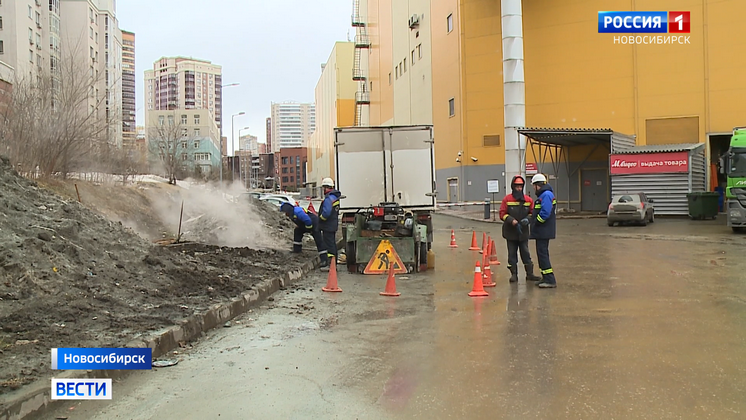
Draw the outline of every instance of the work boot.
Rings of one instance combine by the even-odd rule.
[[[555,288],[557,287],[556,283],[550,283],[542,281],[538,283],[536,283],[537,287],[542,288]]]
[[[319,267],[322,272],[328,272],[330,269],[330,263],[328,258],[322,258]]]
[[[509,280],[510,283],[516,283],[518,280],[518,270],[517,266],[510,266],[512,267],[508,267],[510,272],[511,272],[511,276]]]
[[[534,264],[530,263],[528,264],[524,264],[524,266],[526,273],[526,281],[541,281],[542,277],[538,276],[533,273],[533,265]]]

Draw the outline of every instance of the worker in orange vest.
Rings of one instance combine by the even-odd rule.
[[[511,273],[510,283],[518,282],[518,252],[520,249],[521,259],[525,267],[527,281],[540,281],[541,277],[534,275],[532,262],[529,249],[529,227],[533,206],[533,200],[524,193],[525,180],[521,175],[515,175],[511,182],[511,193],[505,196],[502,201],[499,213],[500,218],[503,222],[502,234],[507,243],[508,253],[508,268]]]

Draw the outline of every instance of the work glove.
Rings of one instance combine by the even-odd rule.
[[[530,222],[528,218],[525,218],[520,221],[520,225],[525,226],[529,226]]]
[[[522,231],[521,224],[517,224],[519,225],[516,225],[517,233],[518,231],[519,236],[522,236]]]

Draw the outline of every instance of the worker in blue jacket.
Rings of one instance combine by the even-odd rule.
[[[341,194],[335,187],[334,181],[330,178],[323,178],[321,186],[323,187],[325,197],[321,205],[319,214],[320,224],[320,229],[323,243],[327,251],[327,255],[330,260],[333,258],[336,264],[337,260],[337,254],[336,235],[338,228],[338,219]],[[321,269],[325,272],[325,267]]]
[[[550,260],[549,249],[549,241],[556,238],[556,200],[554,196],[552,187],[547,182],[546,177],[542,174],[538,174],[532,177],[532,183],[537,195],[537,199],[534,205],[533,218],[531,225],[530,238],[536,240],[536,250],[540,271],[541,269],[542,280],[535,284],[541,288],[556,288],[556,280]]]
[[[318,216],[307,212],[303,207],[286,202],[281,205],[280,210],[282,212],[295,223],[296,227],[294,230],[293,249],[292,253],[300,253],[302,250],[302,239],[305,234],[310,234],[313,238],[315,242],[321,263],[321,268],[329,265],[326,248],[323,243],[319,228],[319,221]]]

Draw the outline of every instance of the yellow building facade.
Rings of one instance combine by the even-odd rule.
[[[320,186],[322,179],[328,177],[333,177],[335,173],[334,144],[334,127],[354,126],[355,108],[355,94],[358,86],[351,78],[353,66],[353,56],[354,44],[350,42],[337,42],[334,47],[326,63],[322,65],[322,73],[315,89],[316,121],[316,128],[310,138],[308,146],[307,181],[311,187]]]
[[[609,0],[602,5],[606,11],[690,11],[690,30],[684,43],[638,44],[620,43],[622,34],[598,34],[599,1],[586,0],[567,2],[533,0],[523,2],[526,126],[560,128],[606,128],[636,137],[637,145],[692,143],[706,143],[708,160],[714,163],[727,145],[727,136],[735,126],[746,125],[746,115],[738,100],[746,96],[745,55],[746,37],[739,33],[738,17],[746,12],[746,2],[738,0],[624,0]],[[504,177],[505,161],[501,1],[492,0],[450,0],[397,2],[390,0],[371,0],[361,3],[371,41],[368,63],[370,96],[367,119],[369,125],[406,124],[434,124],[436,173],[440,201],[462,201],[483,200],[486,196],[486,180]],[[579,149],[570,153],[570,161],[598,168],[608,168],[608,149]],[[411,48],[421,41],[423,57],[428,57],[429,74],[414,74],[420,61],[411,66]],[[403,69],[404,44],[410,51],[404,82],[395,78]],[[526,151],[526,161],[540,160],[537,150]],[[410,17],[419,15],[420,25],[409,28]],[[431,83],[420,83],[423,77]]]

